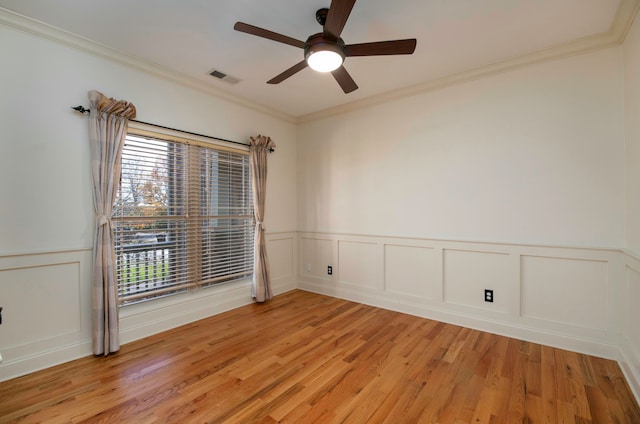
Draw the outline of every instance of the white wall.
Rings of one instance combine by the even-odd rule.
[[[623,45],[625,81],[625,87],[626,169],[626,243],[624,292],[625,306],[625,316],[623,328],[622,349],[622,357],[621,362],[632,387],[640,398],[640,325],[640,310],[639,306],[640,298],[640,21],[636,15],[636,19]]]
[[[298,129],[298,155],[299,287],[311,290],[480,329],[612,358],[617,356],[622,322],[624,270],[619,249],[625,241],[625,210],[624,77],[621,47],[615,47],[527,66],[354,111],[301,124]],[[494,289],[494,303],[484,302],[484,289]],[[326,275],[327,265],[333,266],[333,276]]]
[[[295,287],[296,173],[296,140],[295,125],[278,117],[219,98],[95,54],[3,25],[13,18],[4,12],[0,18],[0,94],[0,205],[0,306],[4,307],[3,323],[0,327],[0,348],[4,361],[0,366],[0,380],[90,353],[90,304],[91,253],[94,224],[90,177],[86,118],[72,111],[71,106],[88,105],[87,92],[95,88],[108,96],[133,102],[137,106],[139,120],[239,141],[260,133],[271,136],[277,144],[277,152],[270,156],[266,221],[269,251],[272,256],[275,291],[281,292]],[[125,342],[251,301],[249,283],[245,282],[174,297],[149,305],[132,306],[121,309],[122,338]]]
[[[619,47],[534,65],[337,116],[301,124],[298,131],[299,200],[298,209],[299,228],[303,231],[508,242],[595,247],[620,247],[624,239],[624,178],[623,73]]]
[[[626,248],[640,255],[640,196],[640,23],[637,17],[623,45],[625,78],[624,83],[625,94],[626,162],[626,199],[627,203],[626,214]]]

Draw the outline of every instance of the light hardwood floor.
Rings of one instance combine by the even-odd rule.
[[[104,358],[89,357],[0,383],[0,422],[53,423],[338,423],[640,423],[640,410],[629,389],[616,362],[583,355],[306,292],[293,290],[263,305],[250,305],[122,346],[120,353]]]

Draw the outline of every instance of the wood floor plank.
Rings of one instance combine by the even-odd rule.
[[[0,383],[0,423],[236,423],[241,424],[308,423],[437,423],[443,424],[480,423],[640,423],[640,410],[616,362],[588,356],[306,292],[292,291],[263,304],[249,305],[122,346],[121,352],[107,357],[89,357]]]

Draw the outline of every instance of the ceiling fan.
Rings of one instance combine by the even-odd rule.
[[[267,82],[269,84],[277,84],[290,77],[308,66],[320,72],[331,72],[334,77],[344,92],[349,93],[359,88],[356,83],[344,67],[343,62],[346,57],[361,56],[395,55],[412,54],[416,47],[416,39],[405,39],[346,45],[340,36],[356,0],[332,0],[330,7],[319,9],[316,13],[316,19],[323,27],[323,31],[309,36],[305,42],[242,22],[237,22],[234,26],[235,30],[304,49],[304,59]]]

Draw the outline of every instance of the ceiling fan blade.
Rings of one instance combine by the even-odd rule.
[[[301,48],[305,48],[305,43],[302,41],[258,27],[249,24],[238,22],[234,25],[234,29],[238,31],[268,39],[282,43],[296,47]]]
[[[345,93],[346,94],[356,90],[358,86],[344,67],[345,66],[340,66],[339,68],[332,72],[332,74]]]
[[[336,40],[338,40],[342,31],[353,8],[356,0],[332,0],[326,19],[324,26],[324,36]]]
[[[266,82],[269,84],[278,84],[298,72],[304,69],[308,66],[306,61],[304,60],[291,67],[275,77]]]
[[[398,40],[353,44],[345,46],[345,54],[347,57],[358,56],[395,55],[402,55],[414,53],[417,43],[416,39],[406,39],[402,40]]]

